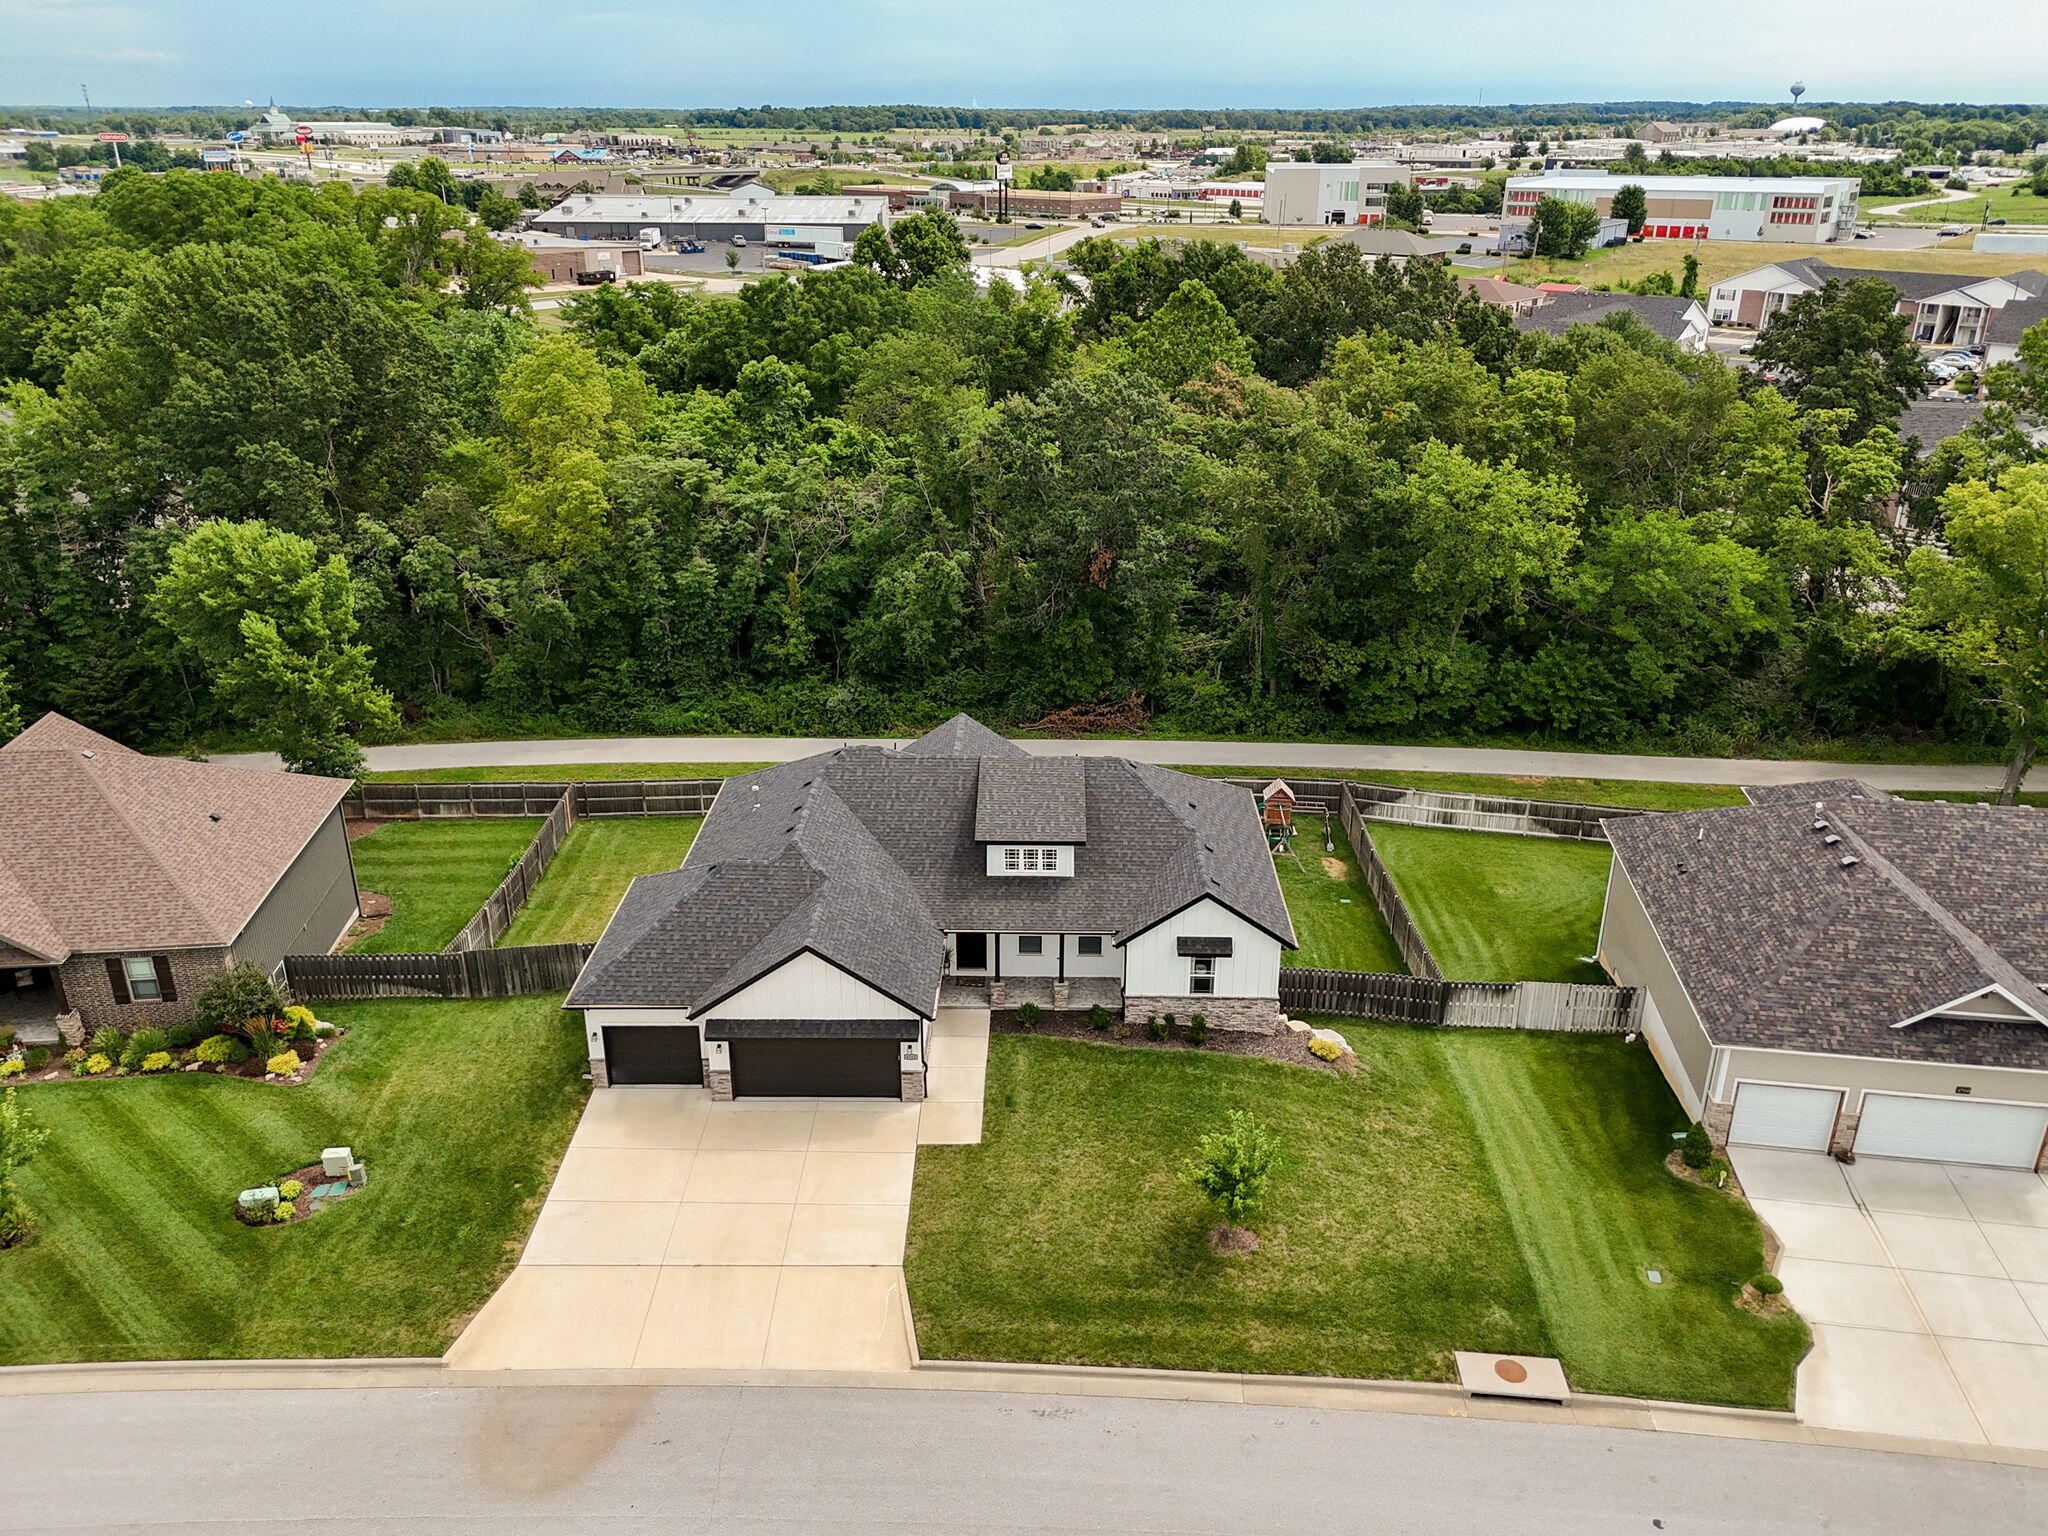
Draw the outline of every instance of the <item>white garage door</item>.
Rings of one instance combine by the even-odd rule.
[[[1929,1098],[1869,1093],[1864,1096],[1855,1149],[1859,1155],[1931,1160],[2032,1169],[2048,1130],[2048,1107],[1981,1102],[1965,1098]]]
[[[1741,1144],[1815,1151],[1827,1150],[1842,1096],[1838,1090],[1749,1083],[1739,1085],[1728,1140]]]

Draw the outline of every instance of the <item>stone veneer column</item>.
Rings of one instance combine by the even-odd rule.
[[[711,1097],[714,1101],[727,1102],[732,1101],[734,1096],[730,1069],[711,1069],[706,1072],[705,1081]]]
[[[605,1088],[609,1086],[608,1065],[604,1058],[592,1058],[589,1062],[591,1080],[593,1088]]]
[[[1070,994],[1070,982],[1065,979],[1055,979],[1052,984],[1052,1011],[1063,1012],[1069,1010]]]
[[[1007,988],[1005,982],[999,979],[992,979],[988,985],[989,1005],[993,1008],[1005,1007],[1007,1003]]]
[[[1848,1152],[1852,1150],[1860,1120],[1860,1110],[1852,1111],[1844,1109],[1838,1116],[1828,1150],[1837,1154]]]
[[[905,1070],[900,1072],[900,1099],[904,1102],[923,1102],[926,1097],[926,1074],[923,1068],[913,1070]]]
[[[1701,1121],[1714,1147],[1725,1147],[1732,1120],[1733,1101],[1709,1102],[1706,1106]]]

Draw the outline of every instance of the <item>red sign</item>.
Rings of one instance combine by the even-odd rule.
[[[130,135],[124,132],[103,132],[96,135],[97,141],[105,143],[122,143],[130,141]]]

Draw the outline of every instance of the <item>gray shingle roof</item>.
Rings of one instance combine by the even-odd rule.
[[[1026,757],[1017,759],[991,758],[983,761],[978,772],[974,839],[983,843],[1034,841],[1075,845],[1087,841],[1085,760],[1071,757]]]
[[[1675,342],[1685,335],[1692,312],[1700,307],[1695,299],[1671,295],[1648,295],[1606,292],[1562,294],[1528,314],[1515,317],[1513,323],[1518,330],[1560,335],[1576,324],[1593,324],[1617,312],[1629,311],[1660,336]]]
[[[1801,804],[1810,807],[1817,801],[1848,798],[1891,799],[1886,793],[1856,779],[1839,778],[1782,784],[1744,786],[1743,792],[1750,803],[1758,805]]]
[[[2048,812],[1906,801],[1836,781],[1759,791],[1761,805],[1606,821],[1618,863],[1642,901],[1711,1038],[1718,1044],[2048,1070],[2048,1026],[1939,1019],[1897,1027],[1903,1021],[1998,985],[2035,1011],[2048,1011],[2039,983],[2048,980]]]
[[[1901,298],[1918,302],[1935,295],[1983,281],[1984,275],[1835,266],[1816,256],[1773,263],[1782,270],[1796,274],[1817,286],[1831,280],[1846,283],[1865,280],[1877,280],[1891,286]],[[2048,274],[2029,270],[2004,275],[2006,280],[2025,290],[2038,294],[2048,290]]]
[[[1922,453],[1929,453],[1941,443],[1965,430],[1984,415],[1987,405],[1978,401],[1935,401],[1922,399],[1910,403],[1902,414],[1897,426],[1899,437],[1917,442]]]
[[[1295,938],[1252,796],[1228,784],[1116,758],[1053,757],[1059,781],[1078,790],[1078,824],[1087,834],[1068,877],[990,877],[978,837],[982,776],[992,770],[1005,786],[1035,782],[1036,759],[962,715],[900,751],[853,746],[727,779],[681,869],[635,880],[567,1000],[570,1007],[645,1006],[704,1008],[808,948],[916,1010],[928,1012],[938,982],[943,931],[1104,933],[1122,941],[1207,895],[1292,946]]]

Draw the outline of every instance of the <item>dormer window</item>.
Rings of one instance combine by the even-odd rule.
[[[998,844],[989,846],[987,852],[987,872],[991,875],[1014,876],[1072,876],[1074,848],[1070,845],[1034,844]]]

